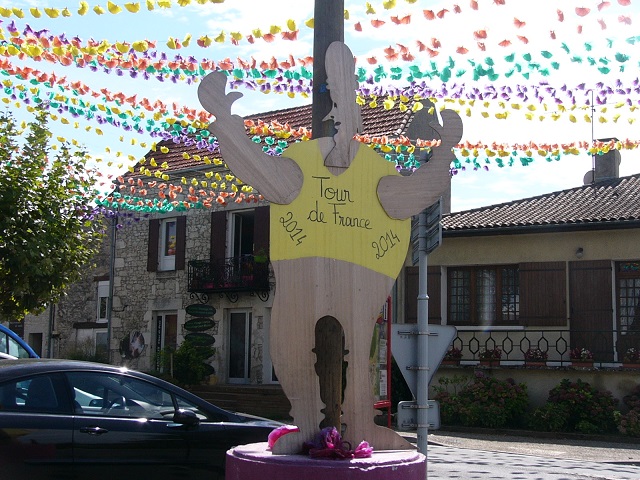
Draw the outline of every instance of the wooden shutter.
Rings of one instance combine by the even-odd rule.
[[[211,213],[211,232],[210,255],[210,260],[223,260],[226,256],[226,241],[227,211],[216,211]]]
[[[187,216],[181,216],[177,217],[176,230],[176,251],[175,266],[175,270],[184,270],[185,266],[186,235],[186,224]]]
[[[262,251],[267,255],[269,252],[270,226],[270,208],[267,206],[256,208],[254,212],[254,249],[253,253],[255,254]]]
[[[149,221],[148,248],[147,271],[152,272],[156,272],[158,268],[159,237],[160,221],[159,219],[153,219]]]
[[[519,265],[519,314],[520,324],[527,326],[566,326],[567,322],[566,307],[566,262],[545,262],[543,263],[523,263]]]
[[[587,348],[593,352],[596,361],[613,361],[613,306],[612,295],[613,287],[611,261],[575,261],[569,263],[570,314],[571,347]]]
[[[419,268],[419,267],[405,267],[405,323],[417,323],[418,319]],[[442,319],[441,308],[441,271],[440,267],[428,267],[427,288],[427,293],[429,297],[428,312],[429,323],[434,324],[440,324]]]
[[[405,323],[417,323],[417,298],[419,287],[419,271],[418,267],[412,267],[405,267]]]
[[[428,312],[429,324],[440,324],[442,320],[441,301],[441,268],[437,266],[428,267],[427,293],[429,297]]]

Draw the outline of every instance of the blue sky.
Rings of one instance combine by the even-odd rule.
[[[358,59],[358,65],[372,69],[365,59],[375,57],[384,64],[384,48],[406,46],[415,56],[414,61],[385,64],[406,69],[411,63],[427,67],[432,60],[442,65],[450,54],[459,66],[470,60],[496,59],[502,72],[508,68],[499,61],[511,52],[519,55],[544,51],[553,52],[561,66],[547,77],[502,77],[495,81],[495,85],[522,85],[543,80],[556,87],[585,83],[587,87],[622,79],[629,83],[638,76],[638,46],[624,41],[637,34],[638,7],[621,0],[608,2],[571,0],[524,2],[520,0],[478,0],[478,10],[472,9],[470,0],[426,1],[386,0],[369,2],[373,14],[367,14],[367,2],[345,0],[351,18],[345,22],[345,40]],[[290,53],[295,59],[312,55],[313,30],[304,25],[313,16],[314,0],[257,4],[256,0],[227,0],[223,3],[191,4],[181,7],[173,0],[171,8],[161,8],[155,3],[154,11],[148,11],[143,1],[139,13],[95,14],[92,9],[98,5],[108,8],[105,0],[87,1],[89,12],[83,16],[78,15],[79,2],[75,0],[57,0],[49,2],[14,0],[4,7],[22,9],[25,18],[0,17],[5,34],[12,21],[19,32],[28,25],[35,30],[48,29],[52,34],[114,42],[132,42],[144,39],[157,41],[157,49],[171,57],[178,54],[217,61],[227,58],[267,60],[273,56],[283,61]],[[551,164],[539,158],[527,167],[515,166],[501,169],[492,164],[489,171],[464,171],[453,178],[452,208],[456,211],[517,199],[580,185],[585,173],[592,167],[589,155],[563,157]],[[463,141],[524,143],[530,141],[553,143],[592,139],[610,137],[638,139],[638,123],[628,123],[638,114],[622,108],[618,122],[588,124],[582,118],[589,109],[579,111],[579,120],[573,124],[564,114],[557,122],[550,119],[553,106],[544,114],[545,120],[526,120],[521,112],[513,110],[507,105],[511,113],[507,120],[498,120],[493,115],[498,109],[494,101],[486,110],[477,105],[470,117],[463,116],[465,131]],[[71,81],[81,81],[95,90],[106,88],[111,91],[199,108],[196,84],[162,82],[101,73],[42,62],[23,62],[44,72],[55,72]],[[126,156],[141,157],[152,140],[106,125],[92,124],[91,132],[84,131],[89,124],[81,119],[79,128],[54,122],[52,128],[57,136],[82,142],[94,157],[102,159],[97,165],[111,172],[130,164]],[[196,46],[196,40],[204,35],[214,38],[224,31],[227,40],[231,32],[240,32],[245,36],[258,28],[265,32],[273,25],[285,27],[289,19],[294,20],[300,30],[297,41],[277,40],[271,43],[258,39],[252,44],[243,39],[238,46],[216,43],[206,49]],[[266,111],[308,103],[310,99],[244,91],[246,97],[235,103],[236,113],[245,114]],[[615,71],[603,76],[586,62],[570,62],[571,55],[560,56],[563,41],[575,56],[598,58],[624,52],[630,56],[624,72]],[[640,172],[638,149],[622,152],[621,176]],[[433,58],[419,51],[417,41],[433,46],[434,37],[441,43],[440,54]],[[170,36],[183,41],[188,34],[192,34],[191,47],[172,50],[165,45]],[[43,11],[47,8],[69,9],[71,17],[49,18]],[[390,17],[403,18],[411,14],[411,24],[395,25]],[[19,118],[25,118],[24,106],[18,108],[12,101],[9,105]],[[423,11],[443,12],[443,18],[427,19]],[[487,34],[483,52],[478,45],[475,35]],[[370,21],[376,19],[386,21],[384,27],[372,28]],[[37,7],[44,13],[38,20],[28,10]],[[590,8],[589,15],[578,16],[576,8]],[[455,52],[463,45],[469,51],[465,56]],[[631,18],[631,26],[620,21],[620,15]],[[475,84],[469,77],[461,77],[469,88]],[[504,40],[512,41],[508,48],[497,45]],[[359,21],[363,32],[357,32],[353,26]],[[479,88],[491,82],[486,80],[475,83]],[[95,135],[95,127],[102,128],[103,136]],[[22,63],[17,57],[11,57],[15,66]],[[629,96],[638,104],[638,93]],[[490,112],[489,118],[482,117],[481,111]],[[543,107],[537,104],[536,118]],[[612,105],[604,116],[610,118]],[[124,8],[125,2],[113,1]],[[560,23],[559,8],[564,18]]]

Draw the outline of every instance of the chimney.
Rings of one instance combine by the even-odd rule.
[[[584,185],[619,178],[619,168],[621,160],[620,150],[612,149],[602,155],[596,154],[595,155],[594,169],[587,172],[584,177]],[[599,142],[607,143],[611,141],[617,142],[618,138],[612,138],[598,139]]]

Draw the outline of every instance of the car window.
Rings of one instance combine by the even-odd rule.
[[[29,358],[30,356],[29,352],[14,339],[9,337],[8,338],[8,352],[9,354],[19,358]]]
[[[64,396],[59,376],[55,375],[39,375],[37,376],[6,382],[0,385],[0,411],[16,411],[38,413],[69,413],[65,405]]]
[[[87,415],[166,419],[172,416],[175,410],[173,398],[171,392],[147,382],[124,375],[95,372],[71,372],[66,374],[73,389],[76,413]]]
[[[176,396],[177,403],[179,408],[183,409],[187,409],[193,411],[198,416],[201,421],[218,422],[228,421],[228,416],[222,413],[208,411],[203,409],[199,407],[195,404],[179,396]]]

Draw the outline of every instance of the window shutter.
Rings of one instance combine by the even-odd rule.
[[[519,322],[525,326],[567,326],[566,301],[566,262],[545,262],[543,263],[523,263],[519,265]]]
[[[569,261],[569,283],[571,347],[587,348],[593,352],[596,361],[613,361],[613,303],[612,294],[613,290],[612,271],[612,265],[609,260],[583,261]]]
[[[176,251],[175,266],[175,270],[184,270],[185,266],[186,235],[186,216],[177,217],[176,230]]]
[[[419,282],[419,267],[410,266],[405,268],[405,323],[417,323],[418,319],[418,304]],[[442,319],[441,308],[441,271],[439,266],[428,267],[427,288],[427,293],[429,297],[428,312],[429,324],[440,324]]]
[[[226,235],[227,215],[226,211],[216,211],[211,213],[211,232],[210,255],[210,260],[223,260],[226,256]]]
[[[438,266],[428,267],[427,292],[429,297],[428,306],[428,316],[430,324],[441,324],[442,319],[441,300],[441,268]]]
[[[261,251],[261,250],[268,254],[269,252],[270,224],[270,208],[266,206],[256,208],[254,212],[254,249],[253,253],[255,254]]]
[[[148,248],[147,271],[152,272],[156,272],[158,268],[159,235],[160,221],[159,219],[153,219],[149,221]]]
[[[405,267],[405,323],[410,323],[414,324],[417,323],[417,301],[416,301],[418,293],[419,283],[418,267]]]

